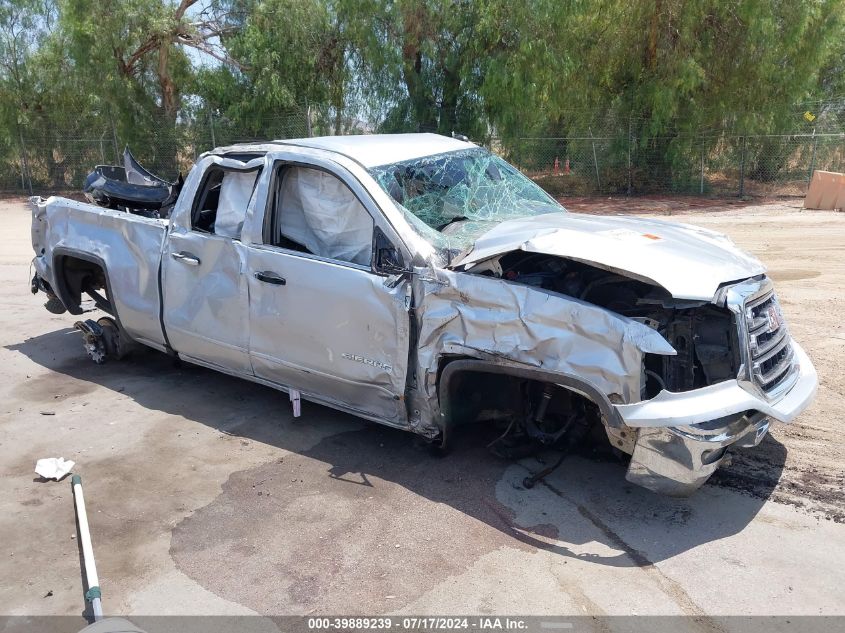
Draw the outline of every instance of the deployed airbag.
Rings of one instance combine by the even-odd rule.
[[[300,167],[290,167],[284,172],[281,190],[281,209],[279,221],[279,231],[282,236],[302,245],[315,255],[365,265],[370,263],[372,247],[373,219],[348,187],[336,177],[322,170]]]
[[[221,186],[218,207],[214,229],[215,234],[239,240],[248,204],[253,191],[258,171],[245,172],[227,171],[223,178]]]

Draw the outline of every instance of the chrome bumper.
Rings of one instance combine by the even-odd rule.
[[[817,390],[818,380],[816,371],[803,349],[793,339],[792,343],[798,374],[791,388],[773,402],[746,389],[735,379],[692,391],[675,393],[663,391],[650,400],[627,405],[614,405],[627,427],[640,428],[626,479],[660,493],[681,496],[688,495],[701,486],[724,460],[726,448],[732,445],[744,447],[757,445],[768,431],[769,418],[789,423],[810,404]]]

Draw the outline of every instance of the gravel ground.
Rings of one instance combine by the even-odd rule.
[[[668,499],[627,484],[622,465],[585,456],[572,458],[544,484],[526,492],[518,483],[537,460],[508,464],[489,455],[477,437],[466,437],[449,458],[433,459],[408,436],[305,402],[301,419],[292,420],[284,394],[189,365],[177,366],[154,350],[98,367],[85,358],[71,315],[51,316],[28,291],[29,213],[22,201],[0,201],[5,228],[0,249],[0,377],[0,539],[5,545],[0,562],[0,602],[3,614],[80,615],[83,601],[70,483],[43,482],[32,473],[36,458],[59,455],[76,461],[84,481],[106,612],[133,614],[317,614],[360,613],[679,614],[696,617],[698,629],[722,630],[713,616],[759,614],[845,614],[845,476],[843,472],[845,261],[845,214],[800,211],[793,203],[684,205],[649,199],[629,204],[616,200],[571,201],[572,210],[663,215],[722,231],[768,263],[792,331],[815,362],[822,382],[816,402],[791,425],[777,425],[758,448],[737,452],[732,464],[689,500]]]

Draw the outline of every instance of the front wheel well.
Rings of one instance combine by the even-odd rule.
[[[440,373],[439,394],[441,417],[441,446],[448,447],[456,426],[481,420],[510,419],[535,419],[539,411],[562,419],[577,412],[595,421],[603,420],[610,425],[617,425],[617,414],[607,398],[591,385],[577,378],[560,375],[538,369],[507,365],[475,359],[460,359],[449,362]],[[542,404],[544,397],[548,402]]]

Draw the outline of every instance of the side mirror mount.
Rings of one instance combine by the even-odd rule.
[[[391,275],[404,275],[412,272],[404,266],[402,256],[398,249],[389,241],[387,237],[379,227],[375,227],[374,236],[375,268],[377,272],[384,273]]]

